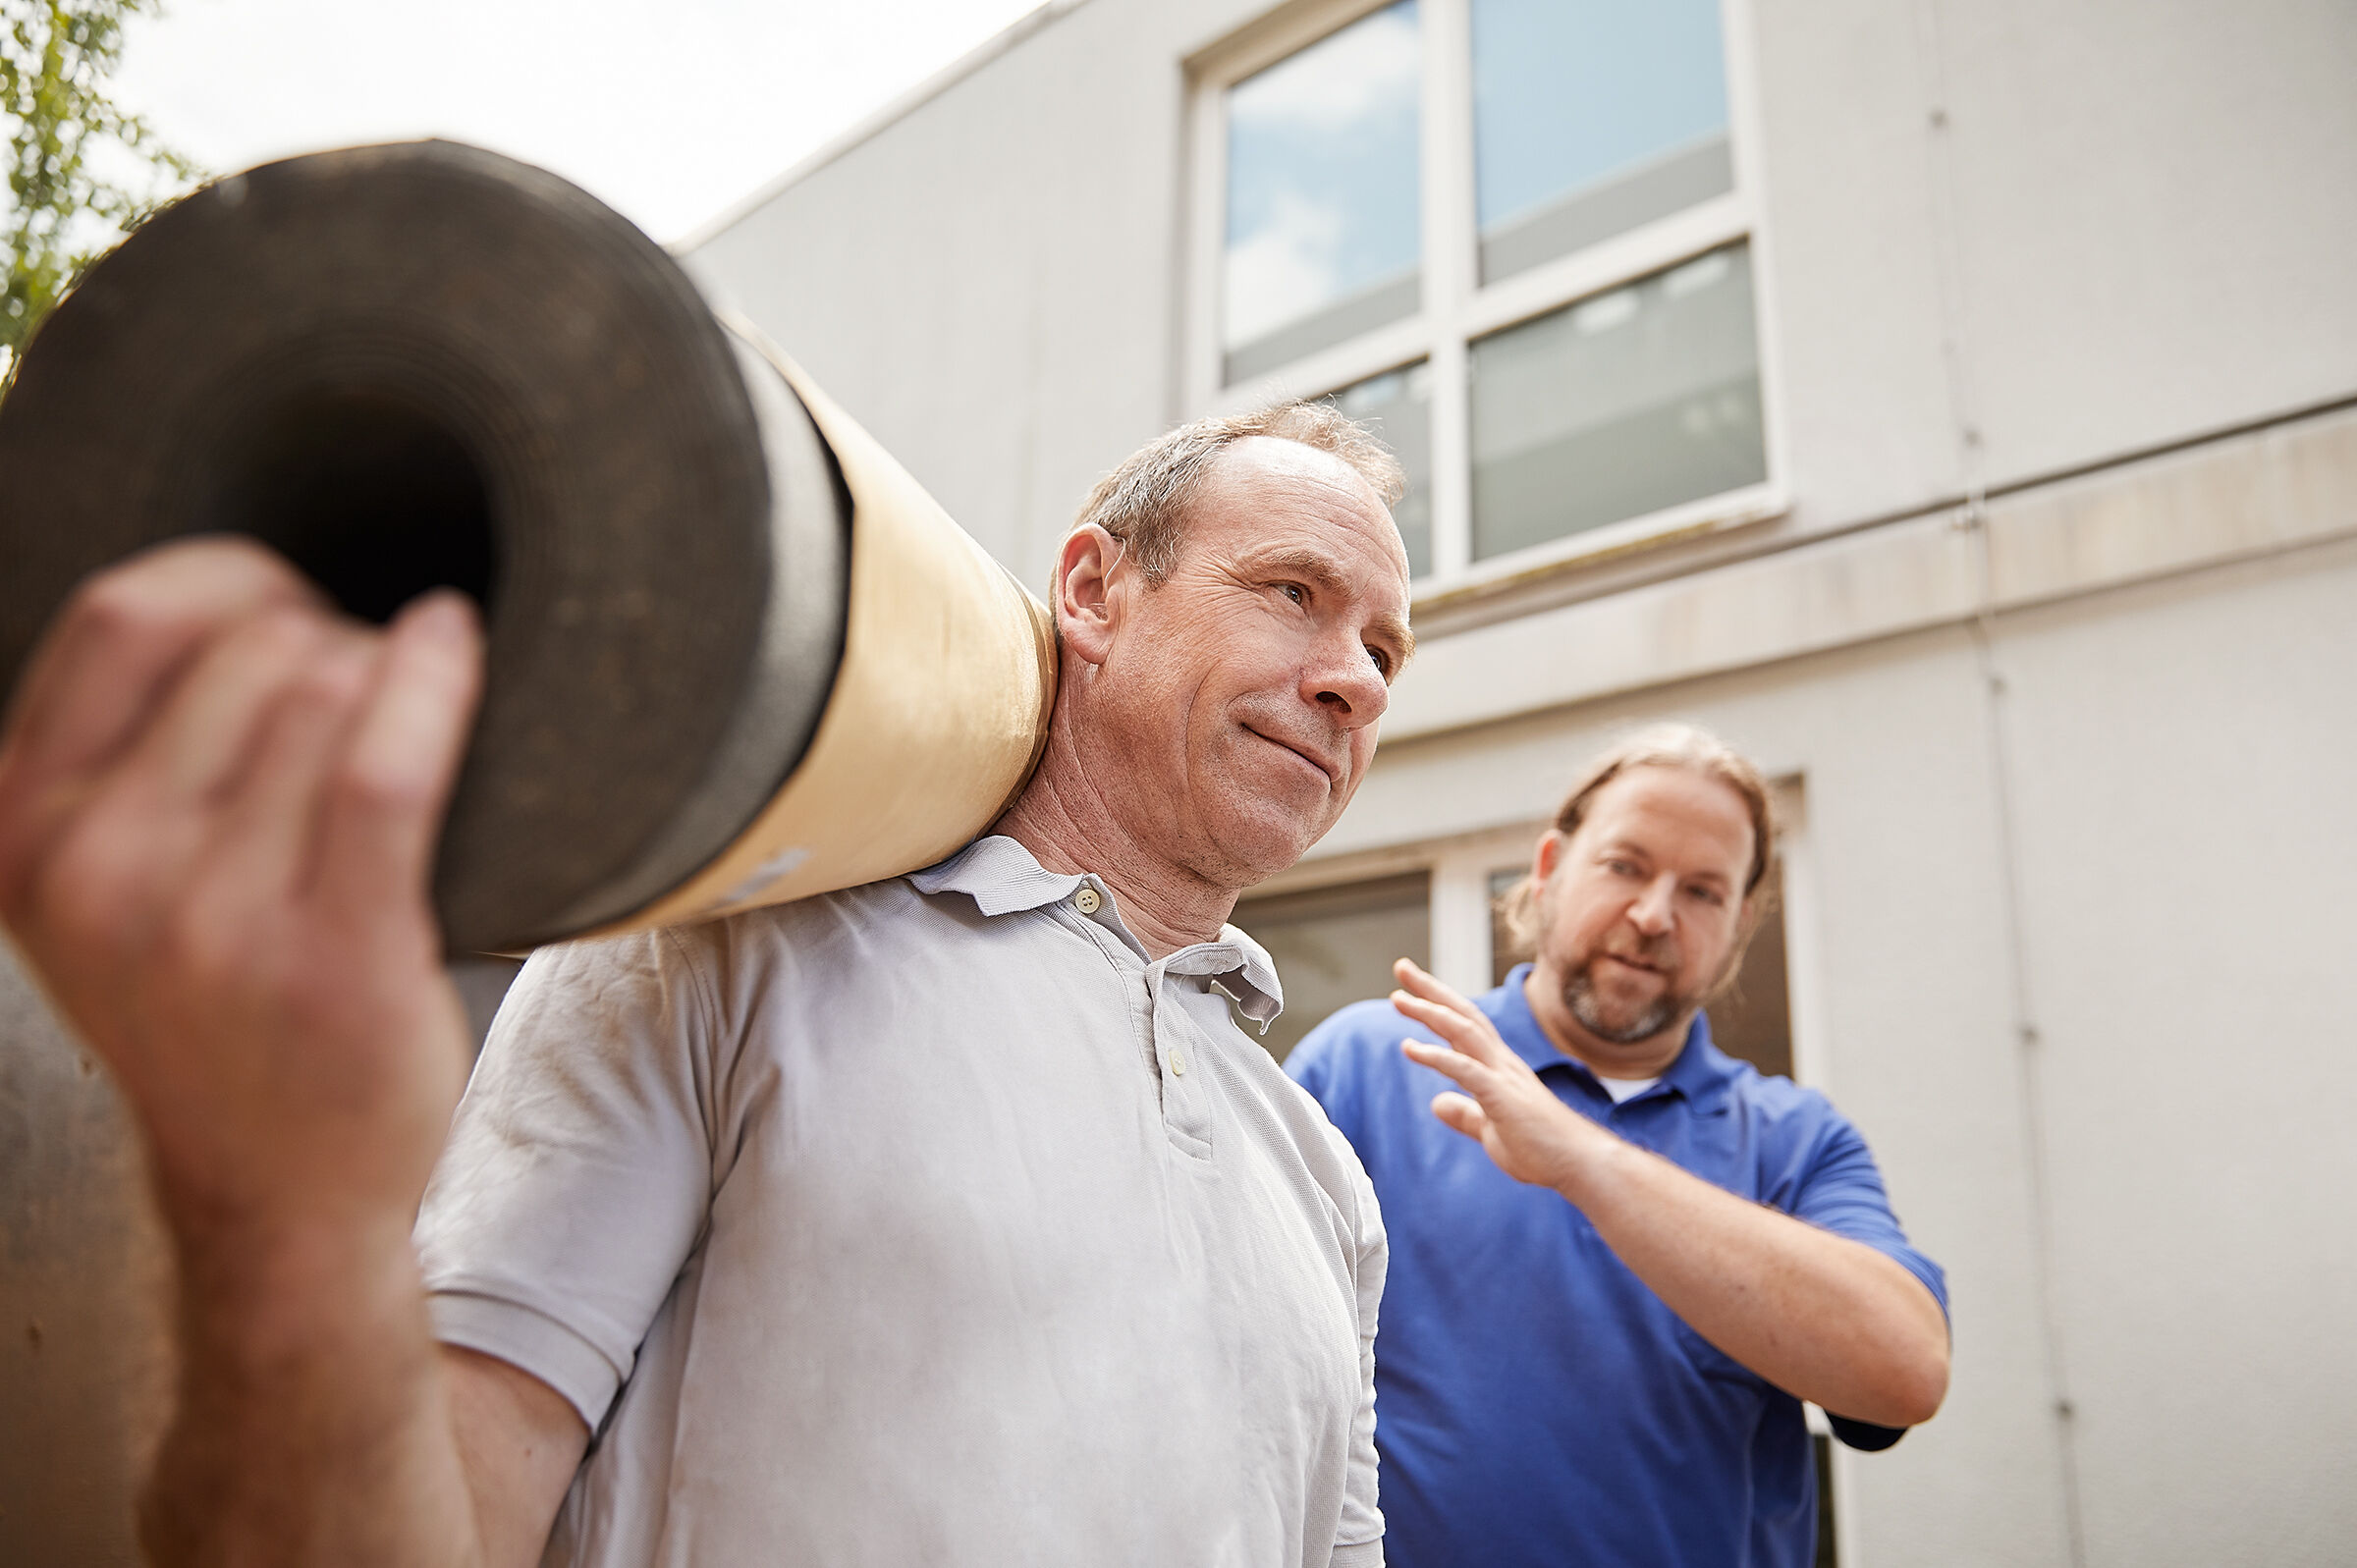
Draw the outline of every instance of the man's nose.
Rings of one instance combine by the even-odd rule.
[[[1332,653],[1309,670],[1305,693],[1346,729],[1364,728],[1377,722],[1389,706],[1389,688],[1368,651],[1353,642],[1346,652]]]
[[[1673,905],[1674,878],[1666,875],[1655,879],[1644,889],[1629,910],[1629,920],[1639,931],[1648,936],[1660,935],[1672,930],[1674,918]]]

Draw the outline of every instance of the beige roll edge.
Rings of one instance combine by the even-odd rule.
[[[1057,653],[1050,611],[963,530],[872,438],[826,397],[794,362],[740,319],[723,320],[772,363],[799,397],[839,464],[851,504],[850,575],[843,649],[834,684],[811,741],[787,782],[737,839],[686,882],[598,935],[701,921],[901,875],[947,857],[985,830],[1014,801],[1043,753],[1056,693]]]

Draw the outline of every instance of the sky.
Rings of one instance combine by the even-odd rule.
[[[1032,11],[1036,0],[167,0],[163,17],[132,23],[114,86],[123,106],[143,114],[168,142],[218,174],[301,150],[437,135],[483,145],[564,174],[668,243],[701,228],[839,135]]]

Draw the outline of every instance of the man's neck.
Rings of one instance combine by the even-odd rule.
[[[1663,1076],[1683,1049],[1694,1015],[1693,1009],[1681,1014],[1672,1025],[1654,1036],[1624,1045],[1600,1039],[1579,1023],[1558,990],[1550,991],[1539,968],[1534,966],[1523,980],[1525,998],[1536,1021],[1551,1043],[1601,1078],[1647,1079]]]
[[[1030,783],[991,831],[1015,838],[1048,870],[1062,874],[1095,873],[1114,891],[1124,923],[1155,958],[1215,938],[1233,908],[1238,890],[1221,887],[1152,854],[1113,812],[1079,764],[1060,724],[1052,733],[1048,749]]]

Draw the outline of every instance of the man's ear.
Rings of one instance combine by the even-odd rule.
[[[1561,860],[1568,838],[1559,830],[1551,829],[1540,838],[1535,848],[1531,869],[1534,883],[1545,883]]]
[[[1109,655],[1123,596],[1115,573],[1125,559],[1125,546],[1101,526],[1091,523],[1073,528],[1060,548],[1054,581],[1055,601],[1052,606],[1064,649],[1090,664],[1102,664]]]

